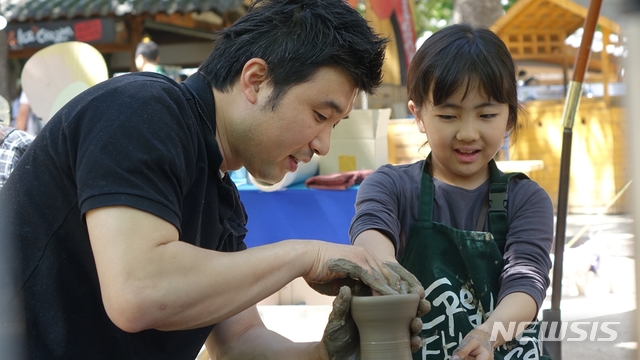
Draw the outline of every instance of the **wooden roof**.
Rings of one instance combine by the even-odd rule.
[[[567,62],[572,65],[576,50],[564,44],[567,37],[583,26],[588,9],[581,5],[569,0],[519,0],[500,18],[490,27],[506,44],[515,60],[532,60],[562,64]],[[619,34],[620,28],[618,24],[601,14],[598,21],[598,25],[603,32],[608,34],[612,33]],[[598,67],[599,63],[596,59],[591,65]]]
[[[133,15],[166,13],[166,14],[211,11],[219,13],[237,8],[243,4],[245,0],[0,0],[0,13],[10,22],[21,22],[66,19],[79,17],[108,16],[121,16],[127,14]]]

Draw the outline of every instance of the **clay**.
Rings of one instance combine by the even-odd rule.
[[[418,294],[412,293],[408,294],[376,296],[353,296],[351,302],[351,314],[358,328],[360,336],[361,360],[412,360],[410,340],[410,323],[416,316],[420,298]]]

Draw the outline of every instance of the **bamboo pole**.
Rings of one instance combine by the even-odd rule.
[[[566,238],[566,223],[570,174],[570,166],[572,135],[572,129],[582,93],[582,85],[588,63],[595,31],[600,11],[602,0],[591,0],[584,23],[581,44],[575,61],[573,77],[569,84],[565,98],[565,103],[563,111],[563,140],[561,158],[555,244],[554,249],[553,284],[552,290],[551,308],[543,310],[543,321],[548,324],[555,322],[558,326],[547,326],[545,330],[556,329],[559,333],[561,326],[559,326],[561,319],[560,303],[562,294],[562,277],[563,257]],[[544,341],[543,353],[555,360],[562,360],[561,341]],[[559,334],[552,334],[546,333],[544,337],[559,339]]]

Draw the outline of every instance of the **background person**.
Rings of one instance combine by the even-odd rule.
[[[163,68],[159,64],[160,58],[158,45],[153,41],[147,38],[142,41],[137,45],[135,55],[135,64],[138,71],[145,71],[159,73],[165,75],[167,75]]]
[[[291,240],[249,249],[244,242],[247,217],[238,192],[227,172],[244,166],[255,178],[274,184],[314,154],[323,155],[329,151],[331,129],[351,112],[358,91],[372,92],[381,82],[386,40],[376,36],[363,18],[343,0],[276,0],[255,2],[244,17],[220,33],[212,52],[197,72],[179,85],[168,77],[149,72],[134,73],[106,80],[81,93],[59,110],[31,145],[0,192],[1,207],[12,216],[2,217],[2,224],[18,253],[6,266],[15,270],[17,293],[11,298],[23,306],[29,359],[195,359],[206,339],[208,352],[217,358],[306,359],[347,359],[358,350],[357,331],[348,314],[352,288],[340,284],[350,279],[354,290],[365,288],[381,294],[414,292],[425,295],[417,279],[398,264],[385,264],[365,248],[311,240]],[[326,294],[338,295],[322,342],[297,344],[265,329],[254,304],[284,287],[298,276]],[[413,330],[420,329],[420,319],[415,319]]]
[[[478,359],[527,359],[539,357],[540,345],[532,330],[522,342],[513,341],[501,346],[518,334],[500,334],[494,339],[490,338],[496,323],[513,330],[512,323],[528,323],[535,320],[549,285],[550,258],[549,254],[553,238],[553,207],[550,198],[539,185],[520,174],[511,178],[502,176],[493,159],[509,131],[514,139],[517,131],[518,100],[515,69],[510,53],[502,41],[489,29],[475,29],[463,24],[443,28],[427,39],[417,52],[408,71],[407,81],[410,111],[415,117],[419,131],[426,134],[431,151],[427,159],[406,165],[384,165],[364,180],[358,191],[355,216],[349,232],[353,243],[368,248],[386,262],[398,261],[417,276],[426,289],[426,298],[433,307],[423,318],[424,349],[414,354],[414,359]],[[493,207],[489,207],[490,194],[494,201]]]
[[[32,111],[29,101],[24,91],[20,91],[20,95],[15,99],[12,105],[12,113],[15,114],[11,126],[16,128],[16,129],[24,131],[33,136],[35,136],[39,133],[43,126],[41,119]]]

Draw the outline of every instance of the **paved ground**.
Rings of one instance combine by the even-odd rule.
[[[628,215],[609,215],[605,216],[587,215],[569,215],[567,221],[567,241],[571,241],[575,234],[582,234],[575,242],[574,248],[566,253],[565,272],[563,279],[563,295],[560,305],[563,320],[586,331],[582,334],[571,331],[571,325],[561,346],[563,360],[583,359],[596,360],[637,360],[637,339],[635,325],[638,320],[636,308],[634,241],[633,219]],[[582,293],[575,284],[581,280],[571,276],[571,269],[567,269],[568,264],[577,263],[572,257],[588,257],[591,253],[600,255],[599,277],[590,273],[583,278]],[[542,307],[550,308],[550,296]],[[584,335],[588,338],[583,341],[572,341],[584,336],[580,335]],[[609,323],[604,332],[602,326],[605,322]],[[598,332],[590,331],[594,325]],[[612,341],[597,341],[608,339]]]
[[[571,250],[566,251],[564,264],[563,295],[560,304],[562,320],[567,322],[567,330],[561,346],[563,360],[636,360],[637,339],[634,326],[637,321],[635,291],[635,266],[633,250],[633,221],[629,215],[600,216],[592,215],[569,215],[567,221],[567,241],[578,235]],[[272,305],[258,307],[266,326],[295,341],[314,341],[320,339],[331,307],[324,305],[307,306],[293,305]],[[592,258],[599,255],[598,277],[585,270]],[[543,309],[551,308],[550,295],[543,305]]]

